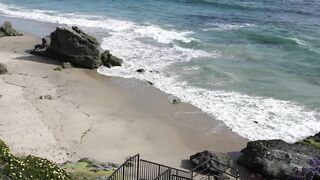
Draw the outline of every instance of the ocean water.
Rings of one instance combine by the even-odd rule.
[[[172,94],[210,114],[213,118],[222,121],[235,132],[251,140],[279,138],[289,142],[293,142],[320,131],[320,0],[288,0],[284,1],[276,0],[229,0],[90,0],[86,1],[72,0],[0,0],[0,15],[51,23],[69,25],[77,25],[99,38],[104,49],[109,49],[115,55],[124,59],[124,66],[111,68],[100,67],[97,72],[110,76],[117,76],[151,81],[162,91]],[[142,75],[135,71],[141,67],[148,71]]]

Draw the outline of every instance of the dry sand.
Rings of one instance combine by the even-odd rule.
[[[48,59],[31,55],[25,52],[41,40],[33,36],[27,35],[22,37],[6,37],[0,39],[0,63],[7,63],[9,74],[0,75],[0,126],[0,138],[4,140],[16,154],[32,154],[50,159],[59,162],[78,159],[82,157],[94,158],[99,160],[120,163],[128,156],[139,152],[145,160],[146,159],[178,167],[183,159],[188,159],[191,154],[207,149],[212,151],[223,152],[239,152],[246,144],[247,140],[232,132],[222,123],[203,113],[198,109],[186,103],[182,103],[175,105],[169,103],[168,95],[137,80],[103,76],[98,74],[95,70],[88,70],[75,68],[58,71],[53,70],[59,63]],[[48,94],[52,96],[52,100],[38,98]]]

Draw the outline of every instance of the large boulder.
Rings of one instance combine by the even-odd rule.
[[[42,44],[35,46],[33,53],[44,56],[50,57],[63,62],[70,62],[76,66],[86,68],[93,69],[98,67],[101,65],[99,48],[99,44],[97,40],[93,37],[85,33],[76,27],[68,28],[59,27],[53,32],[52,32],[50,36],[47,36],[42,39]]]
[[[194,167],[194,168],[198,167],[196,170],[196,171],[201,172],[206,169],[205,173],[210,173],[216,175],[222,175],[220,171],[217,170],[217,168],[224,171],[227,171],[228,169],[227,167],[221,164],[222,163],[230,167],[232,164],[231,158],[227,155],[228,154],[211,152],[207,150],[206,151],[200,152],[197,153],[191,156],[190,155],[190,160]],[[212,161],[209,160],[213,159],[212,160]]]
[[[247,147],[242,150],[243,155],[238,159],[238,163],[252,171],[256,172],[268,179],[295,179],[301,177],[301,176],[305,178],[309,168],[313,170],[314,166],[313,160],[317,161],[320,156],[320,149],[313,145],[311,145],[305,142],[300,142],[293,144],[291,144],[281,140],[263,140],[259,141],[248,142]]]
[[[99,49],[99,44],[97,40],[93,37],[85,33],[76,27],[72,27],[72,29],[64,28],[57,28],[51,35],[51,41],[50,45],[47,50],[50,56],[64,62],[68,61],[77,66],[92,69],[99,67],[101,65]]]
[[[59,27],[49,36],[47,36],[42,39],[42,44],[36,45],[32,52],[39,55],[48,57],[64,62],[71,62],[74,66],[92,69],[97,68],[103,64],[109,67],[112,66],[121,66],[122,60],[112,55],[109,51],[105,51],[104,53],[100,54],[100,45],[98,41],[94,37],[87,34],[81,30],[77,27],[67,28],[63,27]]]
[[[105,50],[105,52],[101,54],[101,60],[104,66],[105,65],[106,67],[117,66],[121,66],[121,65],[123,61],[123,60],[114,56],[110,53],[111,52],[107,50],[106,52]]]
[[[4,64],[0,63],[0,74],[5,74],[9,71],[7,71],[7,66]]]
[[[0,29],[0,37],[9,36],[20,36],[24,35],[13,28],[11,22],[7,21],[5,22],[4,23]]]

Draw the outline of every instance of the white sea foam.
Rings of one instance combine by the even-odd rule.
[[[124,65],[123,67],[111,68],[100,67],[97,72],[110,76],[118,76],[128,78],[136,78],[153,82],[155,86],[166,93],[173,94],[185,102],[188,102],[201,109],[215,118],[222,121],[235,132],[251,140],[272,139],[282,139],[288,142],[294,142],[303,138],[314,134],[318,132],[320,128],[320,114],[316,112],[307,110],[304,107],[288,101],[283,101],[270,98],[254,97],[234,92],[214,91],[193,87],[184,82],[179,82],[175,76],[168,77],[166,74],[159,73],[161,74],[147,72],[144,74],[139,74],[131,70],[134,69],[128,65]]]
[[[178,76],[173,73],[165,73],[168,66],[177,62],[190,61],[191,59],[208,56],[212,58],[219,56],[219,53],[214,51],[208,52],[201,50],[182,48],[174,45],[174,39],[179,40],[187,43],[197,39],[191,38],[192,32],[180,32],[172,29],[167,30],[155,25],[139,25],[133,22],[120,20],[106,19],[104,17],[72,14],[63,14],[53,11],[30,10],[19,7],[9,6],[0,3],[0,13],[9,16],[28,19],[32,19],[45,22],[57,23],[105,29],[111,35],[103,39],[102,47],[106,49],[110,49],[113,54],[125,59],[123,66],[111,68],[100,67],[97,72],[110,76],[118,76],[128,78],[134,78],[150,81],[154,83],[156,87],[163,91],[176,96],[185,102],[188,102],[210,114],[218,120],[222,121],[235,132],[252,140],[277,138],[292,142],[318,132],[320,128],[320,117],[319,112],[309,110],[300,105],[287,101],[283,101],[270,98],[248,96],[240,93],[209,90],[195,87],[185,82],[180,81]],[[249,27],[252,25],[222,25],[216,24],[214,28],[218,28],[215,30],[229,30],[244,27]],[[150,38],[159,43],[166,44],[161,46],[155,44],[143,42],[142,38]],[[139,68],[143,68],[147,70],[159,70],[160,74],[147,71],[144,73],[137,73],[135,70]]]
[[[252,24],[247,23],[241,24],[231,24],[215,23],[211,23],[207,25],[208,27],[201,30],[206,31],[222,31],[237,30],[241,28],[250,27],[254,27],[254,25]]]
[[[150,37],[157,41],[157,42],[164,43],[172,43],[174,39],[182,41],[187,43],[192,41],[193,40],[197,40],[193,38],[187,38],[188,35],[193,34],[193,32],[178,32],[174,30],[168,31],[165,30],[157,26],[151,25],[147,26],[143,26],[135,29],[135,32],[139,33],[141,36],[146,37]]]
[[[52,11],[47,11],[32,9],[34,10],[26,9],[21,7],[13,6],[9,6],[0,2],[0,11],[3,15],[20,18],[38,20],[36,21],[55,23],[59,24],[74,25],[92,28],[101,28],[106,29],[112,31],[116,31],[133,30],[137,33],[142,37],[152,38],[160,43],[171,43],[175,40],[179,40],[187,43],[197,39],[187,37],[193,33],[189,31],[183,32],[179,32],[173,29],[171,30],[165,30],[158,26],[154,25],[139,25],[134,23],[130,21],[110,19],[110,18],[106,19],[101,16],[85,15],[70,13],[63,13]]]

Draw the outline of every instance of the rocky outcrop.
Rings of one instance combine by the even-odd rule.
[[[43,56],[49,56],[47,52],[47,50],[49,47],[51,43],[51,37],[49,36],[44,36],[46,37],[42,38],[42,44],[40,44],[36,45],[32,52],[32,53]]]
[[[113,171],[117,166],[115,164],[106,162],[107,163],[97,161],[92,159],[84,158],[76,162],[67,162],[61,165],[61,168],[68,172],[72,180],[73,179],[96,179],[94,180],[103,179],[107,179],[107,178]]]
[[[298,143],[300,143],[316,147],[316,148],[320,149],[320,133],[319,133],[315,135],[307,138],[305,139],[301,142]]]
[[[73,67],[71,63],[69,62],[63,62],[62,65],[63,68],[66,69],[72,69]]]
[[[225,166],[221,164],[222,163],[229,166],[233,165],[232,164],[231,158],[226,154],[222,153],[218,153],[212,152],[205,150],[207,151],[200,152],[190,156],[190,160],[194,167],[194,168],[198,166],[197,171],[202,171],[206,169],[206,173],[210,173],[216,175],[221,175],[221,172],[216,169],[217,168],[221,170],[226,171],[228,168]],[[210,161],[211,159],[216,160],[214,161]],[[216,161],[221,162],[221,163],[217,163]]]
[[[314,165],[313,165],[312,161],[320,157],[320,149],[313,145],[308,144],[304,141],[293,144],[290,144],[284,141],[280,140],[263,140],[259,141],[255,141],[247,143],[247,147],[242,150],[243,155],[239,158],[238,163],[252,171],[259,173],[263,176],[268,179],[295,179],[303,175],[307,169],[312,169]],[[318,138],[319,134],[314,137]],[[313,137],[308,139],[314,139]]]
[[[4,64],[0,63],[0,74],[4,74],[8,73],[7,66]]]
[[[0,29],[0,37],[9,36],[20,36],[24,35],[13,28],[11,22],[7,21],[5,22],[4,23]]]
[[[105,50],[105,52],[101,54],[101,60],[104,66],[108,67],[115,66],[121,66],[121,65],[123,61],[123,60],[114,56],[110,53],[111,52],[107,50],[106,52]]]
[[[67,61],[72,63],[77,66],[92,69],[99,67],[101,64],[99,57],[100,56],[99,51],[99,43],[95,38],[88,35],[78,29],[79,28],[74,27],[72,29],[64,28],[57,28],[55,32],[51,33],[51,41],[50,45],[47,50],[48,54],[52,57],[61,61]]]
[[[50,36],[47,36],[42,39],[42,44],[36,45],[32,52],[39,55],[48,57],[64,62],[68,62],[72,63],[75,67],[81,67],[91,69],[97,68],[103,64],[103,61],[108,67],[113,66],[121,66],[122,60],[112,55],[107,51],[101,54],[100,53],[100,45],[98,41],[93,37],[87,34],[81,30],[77,27],[67,28],[62,27],[58,27]]]

